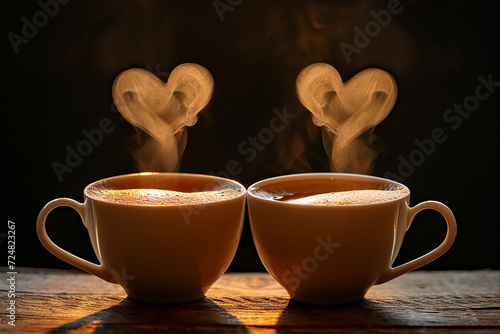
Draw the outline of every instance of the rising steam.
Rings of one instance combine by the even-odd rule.
[[[375,159],[380,153],[378,147],[380,138],[373,133],[375,126],[381,122],[391,111],[395,103],[397,95],[397,88],[394,78],[388,73],[380,69],[371,68],[361,71],[344,84],[336,69],[329,64],[317,63],[304,68],[297,77],[296,85],[298,97],[301,102],[312,114],[314,124],[323,128],[323,143],[330,161],[330,168],[332,172],[342,172],[368,174],[372,171]]]
[[[187,133],[186,128],[195,124],[198,118],[197,114],[206,106],[212,97],[213,89],[213,79],[209,71],[200,65],[189,63],[178,65],[172,72],[165,83],[147,70],[135,68],[127,70],[119,74],[114,81],[112,93],[115,105],[124,118],[136,128],[140,134],[139,142],[140,146],[132,155],[136,161],[140,171],[177,171],[187,142]]]

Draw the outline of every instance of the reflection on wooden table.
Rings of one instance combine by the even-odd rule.
[[[6,279],[1,282],[1,332],[34,333],[133,333],[152,332],[225,333],[420,333],[500,333],[500,271],[446,271],[436,272],[416,271],[384,284],[372,287],[363,301],[354,304],[338,306],[315,306],[300,304],[289,300],[287,293],[266,273],[227,273],[209,290],[207,297],[192,303],[160,306],[140,304],[128,299],[120,286],[108,283],[82,271],[28,268],[18,268],[16,286],[16,305],[15,326],[8,325],[8,285]],[[8,272],[7,268],[2,268],[4,273]]]

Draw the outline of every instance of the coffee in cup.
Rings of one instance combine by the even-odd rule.
[[[307,182],[302,181],[286,181],[271,185],[261,187],[257,191],[259,195],[276,201],[291,203],[295,204],[328,206],[339,205],[363,205],[380,203],[401,198],[409,194],[409,190],[405,187],[396,185],[391,185],[381,189],[379,186],[366,182],[360,182],[354,181],[348,182],[344,181],[334,182],[330,180],[318,180]]]
[[[184,191],[163,189],[169,185],[153,185],[158,188],[145,188],[138,185],[114,185],[108,181],[101,181],[95,183],[88,187],[86,191],[88,195],[94,199],[109,202],[130,205],[162,206],[183,205],[199,205],[231,198],[239,195],[241,190],[232,183],[228,182],[222,183],[202,191],[191,191],[194,189],[185,189]]]

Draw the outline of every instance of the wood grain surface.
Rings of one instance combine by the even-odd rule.
[[[0,281],[0,332],[27,333],[155,333],[168,332],[191,333],[500,333],[500,271],[452,271],[434,272],[416,271],[384,284],[372,287],[364,300],[354,304],[339,306],[310,306],[291,301],[285,291],[266,273],[226,273],[209,291],[206,297],[198,301],[179,305],[159,306],[140,304],[128,299],[120,286],[108,283],[81,271],[31,268],[18,268],[15,285],[15,298],[9,298],[8,269],[0,266],[5,278]],[[9,325],[9,311],[7,307],[15,300],[15,326]]]

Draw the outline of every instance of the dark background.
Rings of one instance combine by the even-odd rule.
[[[2,54],[4,89],[2,117],[7,155],[3,161],[7,197],[5,215],[16,224],[16,266],[71,267],[47,252],[36,238],[35,223],[38,212],[49,201],[58,197],[70,197],[82,202],[84,186],[103,177],[138,171],[130,154],[129,141],[135,131],[112,107],[111,85],[117,74],[131,67],[147,68],[165,81],[170,71],[181,63],[194,62],[205,66],[216,80],[213,98],[194,126],[188,129],[188,144],[182,160],[180,172],[207,173],[225,171],[228,160],[238,160],[242,170],[232,177],[247,186],[263,178],[290,173],[329,171],[328,161],[321,140],[321,130],[312,123],[309,112],[300,105],[295,92],[295,79],[302,68],[316,62],[326,62],[336,67],[345,81],[364,68],[377,67],[389,71],[397,81],[399,93],[393,112],[374,130],[386,143],[387,153],[377,158],[374,175],[383,176],[389,171],[397,175],[401,157],[407,159],[417,148],[414,141],[428,139],[435,128],[443,128],[447,137],[402,181],[412,189],[412,205],[427,199],[441,200],[454,211],[458,224],[458,237],[449,252],[424,268],[429,270],[452,269],[500,268],[499,185],[499,160],[498,137],[500,86],[454,130],[443,119],[444,112],[475,93],[479,76],[499,82],[499,23],[500,7],[498,1],[400,1],[403,10],[348,62],[338,45],[342,42],[354,45],[355,27],[362,29],[373,19],[369,11],[386,9],[388,1],[219,1],[231,7],[220,16],[212,1],[93,1],[60,3],[57,13],[48,18],[16,53],[9,39],[9,32],[21,36],[25,17],[30,23],[42,8],[38,2],[7,2],[3,11],[4,35]],[[47,228],[52,239],[63,248],[87,259],[95,260],[86,232],[76,212],[61,207],[50,215]],[[409,231],[397,262],[408,261],[436,247],[445,236],[445,225],[438,213],[424,212],[417,217]],[[95,129],[103,118],[109,118],[114,127],[81,163],[59,181],[51,164],[56,161],[64,164],[67,146],[75,148],[84,138],[82,131]],[[281,110],[298,115],[250,163],[238,151],[238,145],[268,125],[274,108]],[[239,249],[230,269],[234,271],[263,270],[252,242],[247,218]],[[0,233],[3,249],[6,244],[6,223]]]

